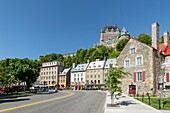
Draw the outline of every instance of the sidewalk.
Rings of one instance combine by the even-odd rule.
[[[111,100],[108,92],[107,91],[106,100],[104,113],[164,113],[158,110],[143,103],[136,100],[131,97],[127,96],[128,95],[122,94],[120,97],[119,95],[119,99],[114,99],[115,103],[118,103],[119,105],[120,106],[113,107],[109,107],[106,105],[111,103]]]

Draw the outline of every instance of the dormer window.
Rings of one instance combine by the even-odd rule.
[[[134,54],[135,52],[135,48],[131,48],[130,51],[131,54]]]

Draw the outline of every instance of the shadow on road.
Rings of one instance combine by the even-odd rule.
[[[8,99],[2,100],[4,99],[0,100],[0,104],[10,102],[16,102],[20,101],[31,100],[28,98],[24,98],[26,99]]]
[[[0,99],[4,99],[13,98],[25,97],[32,96],[32,94],[27,94],[23,95],[14,95],[4,96],[0,96]]]
[[[135,103],[130,101],[123,101],[117,104],[124,106],[127,106],[131,104],[137,104],[139,103]]]

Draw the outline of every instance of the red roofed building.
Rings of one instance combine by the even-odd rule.
[[[165,57],[162,65],[164,65],[165,71],[164,77],[162,78],[164,78],[163,82],[164,86],[164,91],[166,96],[170,96],[170,93],[168,93],[170,90],[170,75],[169,77],[170,69],[170,40],[169,33],[168,32],[164,32],[164,43],[160,44],[159,46],[160,50],[159,48],[160,51],[164,56]]]

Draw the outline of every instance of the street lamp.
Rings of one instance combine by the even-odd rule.
[[[111,78],[110,79],[110,85],[111,93],[110,91],[111,95],[111,105],[112,103],[112,96],[115,96],[111,94],[114,93],[112,91]],[[113,64],[109,64],[110,67],[109,67],[111,71],[112,65],[113,67]]]

